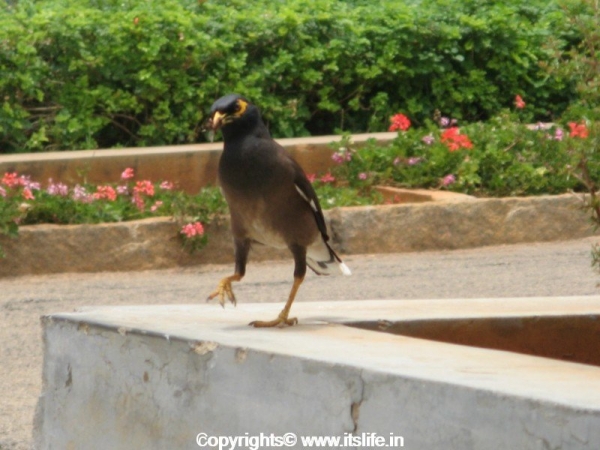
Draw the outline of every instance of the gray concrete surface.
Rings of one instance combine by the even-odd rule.
[[[524,325],[518,318],[543,319],[600,317],[600,296],[485,299],[385,300],[306,302],[296,305],[299,324],[286,329],[252,329],[246,324],[253,319],[270,319],[278,313],[279,305],[262,303],[240,304],[237,309],[219,309],[207,304],[115,306],[87,308],[80,312],[51,315],[44,318],[44,387],[36,418],[36,449],[131,450],[196,449],[199,432],[211,437],[266,436],[290,437],[287,448],[310,448],[305,439],[316,436],[335,437],[377,435],[387,444],[389,435],[403,436],[403,444],[389,447],[416,450],[537,450],[541,448],[580,450],[600,449],[600,367],[489,349],[463,346],[343,326],[360,321],[406,324],[441,320],[506,321],[505,333]],[[579,339],[579,346],[597,341],[591,336]],[[200,448],[230,448],[201,443]],[[351,448],[374,448],[364,442]]]
[[[465,250],[379,255],[353,255],[345,259],[353,271],[353,276],[324,278],[309,274],[297,297],[297,302],[335,300],[380,299],[413,299],[597,295],[598,276],[590,267],[590,248],[599,239],[594,237],[571,241],[482,248]],[[0,361],[0,450],[28,449],[31,442],[32,421],[36,402],[41,389],[42,348],[39,323],[39,316],[92,305],[173,304],[202,302],[221,277],[231,273],[231,265],[156,271],[118,273],[64,274],[0,279]],[[247,278],[236,286],[238,302],[283,302],[291,285],[293,264],[288,261],[249,263]]]

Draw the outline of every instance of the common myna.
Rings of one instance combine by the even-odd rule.
[[[224,149],[219,162],[218,175],[221,188],[229,206],[235,250],[235,273],[221,280],[216,290],[208,296],[208,300],[218,297],[220,304],[224,306],[226,296],[235,306],[236,301],[231,285],[232,281],[240,281],[245,274],[247,259],[252,244],[258,243],[277,248],[288,248],[295,259],[294,282],[285,307],[275,320],[250,322],[255,327],[271,327],[297,324],[297,319],[288,317],[291,306],[306,273],[307,264],[317,275],[324,275],[339,271],[345,275],[350,275],[350,271],[330,246],[324,217],[316,193],[301,167],[271,136],[262,119],[258,108],[242,96],[231,94],[218,99],[212,106],[208,125],[213,131],[221,128],[224,141]]]

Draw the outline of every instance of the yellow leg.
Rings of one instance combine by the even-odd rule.
[[[298,322],[297,318],[288,319],[289,312],[298,290],[303,281],[304,277],[295,277],[293,285],[287,301],[283,309],[277,318],[273,320],[269,321],[252,321],[249,325],[259,328],[280,326],[281,327],[286,326],[291,326],[297,324]]]
[[[230,276],[223,278],[219,283],[215,291],[208,296],[207,301],[211,300],[218,296],[220,305],[224,308],[225,302],[226,295],[228,299],[235,307],[236,303],[235,296],[232,289],[231,283],[234,281],[240,281],[243,276],[237,273]]]

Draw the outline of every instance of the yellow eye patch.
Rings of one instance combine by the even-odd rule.
[[[238,117],[244,114],[248,106],[248,103],[245,101],[241,99],[238,99],[237,101],[237,105],[238,107],[234,114],[234,116]]]

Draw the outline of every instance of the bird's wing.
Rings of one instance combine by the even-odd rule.
[[[350,275],[351,271],[332,248],[328,242],[329,238],[323,213],[314,189],[301,168],[296,162],[297,169],[294,182],[296,190],[300,195],[310,206],[313,211],[317,225],[322,237],[322,241],[317,241],[307,249],[307,263],[314,272],[320,275],[328,275],[335,272],[339,269],[344,275]]]
[[[306,176],[303,170],[296,161],[292,160],[294,168],[294,183],[296,190],[300,195],[310,206],[314,214],[317,226],[325,242],[329,241],[329,237],[327,233],[327,229],[323,213],[316,193],[312,185]]]

